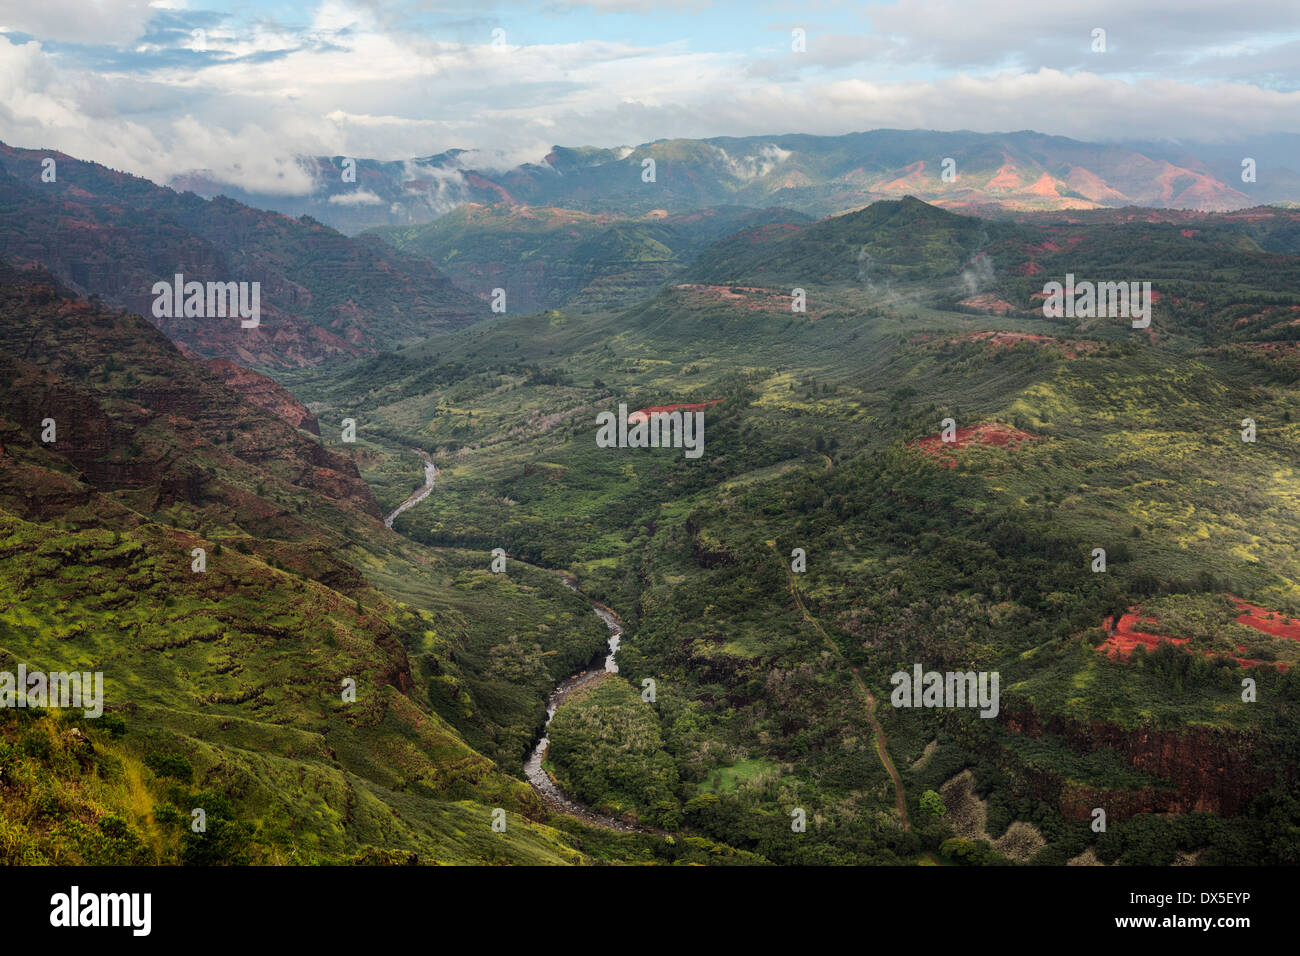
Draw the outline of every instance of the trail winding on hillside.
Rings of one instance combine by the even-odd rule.
[[[902,780],[887,750],[887,738],[876,717],[877,700],[862,680],[856,667],[850,667],[856,686],[865,699],[867,718],[874,732],[877,752],[882,764],[892,780],[896,797],[896,805],[904,830],[910,832],[911,826],[907,811],[905,795]],[[804,620],[815,628],[835,656],[843,663],[848,664],[839,648],[824,630],[818,621],[807,610],[798,591],[793,571],[782,561],[788,578],[791,594]],[[776,551],[776,541],[770,540],[766,542],[780,561],[780,555]]]

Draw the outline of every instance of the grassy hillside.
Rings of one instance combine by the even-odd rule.
[[[404,252],[425,256],[463,288],[485,297],[494,288],[505,288],[509,311],[532,312],[562,307],[578,313],[623,308],[651,293],[683,270],[706,245],[744,227],[808,221],[804,215],[781,209],[755,210],[737,207],[709,208],[671,215],[661,209],[633,217],[613,212],[587,213],[574,210],[467,203],[428,225],[413,227],[384,227],[372,231]]]

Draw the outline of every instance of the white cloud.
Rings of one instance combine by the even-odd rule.
[[[901,0],[894,7],[869,7],[871,61],[855,62],[855,38],[810,32],[809,54],[764,61],[747,52],[694,50],[685,41],[647,46],[628,41],[585,40],[493,50],[486,30],[481,43],[460,44],[387,25],[366,7],[330,0],[315,7],[308,26],[298,32],[269,20],[208,30],[209,59],[184,63],[138,56],[135,67],[89,69],[37,42],[19,44],[0,36],[0,139],[15,145],[55,148],[162,181],[196,169],[250,191],[302,195],[313,187],[296,156],[337,155],[398,161],[461,147],[479,151],[462,159],[463,166],[500,169],[541,158],[553,144],[612,146],[665,138],[848,132],[883,127],[1000,131],[1029,128],[1082,139],[1216,138],[1224,142],[1300,127],[1300,93],[1244,81],[1233,72],[1248,60],[1280,74],[1295,51],[1276,37],[1265,43],[1249,39],[1265,18],[1256,11],[1228,15],[1206,0],[1155,4],[1156,22],[1177,9],[1208,26],[1205,33],[1185,24],[1169,28],[1185,49],[1196,50],[1218,82],[1194,82],[1172,66],[1166,75],[1118,75],[1085,58],[1085,69],[1044,66],[968,69],[921,77],[899,71],[889,57],[907,53],[951,65],[965,61],[1002,62],[1008,50],[1026,51],[1027,62],[1041,56],[1043,36],[1058,44],[1101,17],[1116,48],[1134,47],[1133,16],[1120,0],[1064,4],[1048,25],[1028,2]],[[449,207],[465,189],[460,172],[420,170],[431,206]],[[740,178],[765,175],[784,157],[762,153],[727,158]],[[1173,56],[1174,46],[1146,49],[1151,62]],[[103,0],[102,9],[126,15],[132,4]]]
[[[383,199],[371,191],[364,189],[331,195],[327,202],[335,205],[350,206],[376,205],[384,203]]]
[[[149,20],[162,4],[155,5],[145,0],[7,0],[0,5],[0,32],[20,32],[45,39],[76,43],[124,45],[142,36]]]
[[[1048,9],[1038,0],[899,0],[889,3],[872,3],[862,11],[875,31],[892,39],[894,59],[912,62],[922,59],[953,69],[1008,64],[1031,70],[1091,64],[1088,68],[1113,72],[1120,67],[1137,70],[1178,65],[1164,60],[1167,53],[1182,63],[1202,48],[1222,47],[1265,35],[1293,35],[1300,27],[1300,6],[1294,3],[1225,4],[1218,0],[1054,0]],[[1092,29],[1106,30],[1107,53],[1092,53]]]
[[[748,181],[760,178],[766,175],[792,155],[791,151],[785,150],[773,144],[765,144],[754,154],[746,156],[732,157],[725,149],[714,147],[730,173],[736,178]]]

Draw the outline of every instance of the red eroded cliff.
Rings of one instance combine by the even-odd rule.
[[[1041,768],[1022,767],[1030,789],[1037,798],[1058,804],[1065,817],[1087,820],[1095,806],[1105,808],[1110,819],[1122,819],[1142,812],[1215,812],[1229,817],[1244,812],[1253,798],[1273,785],[1267,746],[1256,733],[1200,725],[1181,729],[1128,728],[1102,721],[1084,722],[1040,712],[1028,704],[1004,705],[999,720],[1009,730],[1032,738],[1055,737],[1080,754],[1109,750],[1119,755],[1131,768],[1168,782],[1169,787],[1113,788],[1071,781]]]

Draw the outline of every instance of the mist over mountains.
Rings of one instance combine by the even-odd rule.
[[[485,153],[456,149],[396,163],[355,157],[355,181],[344,181],[344,156],[302,158],[316,188],[306,197],[250,193],[224,185],[200,172],[176,178],[171,185],[207,196],[225,194],[248,204],[296,216],[306,214],[349,234],[377,225],[407,226],[430,222],[465,203],[544,206],[636,216],[661,208],[674,211],[707,206],[783,207],[818,218],[908,194],[951,208],[997,205],[1021,210],[1082,209],[1133,205],[1209,211],[1237,209],[1262,203],[1300,201],[1300,175],[1286,165],[1294,137],[1280,136],[1238,147],[1148,143],[1133,145],[1092,143],[1027,131],[999,133],[876,130],[839,136],[789,135],[660,140],[621,148],[555,147],[543,159],[510,168],[495,168]],[[1253,183],[1242,180],[1242,159],[1249,157],[1257,163]],[[655,160],[655,189],[641,180],[646,159]]]
[[[1300,247],[1300,212],[1250,203],[1250,196],[1201,171],[1121,150],[1035,134],[895,133],[884,131],[856,136],[660,142],[638,150],[555,149],[543,163],[492,174],[462,168],[460,150],[408,164],[356,163],[357,183],[345,183],[328,160],[317,163],[323,195],[304,202],[322,216],[340,216],[367,232],[348,236],[304,213],[266,211],[221,194],[208,199],[64,155],[0,145],[0,262],[45,269],[72,290],[142,314],[193,356],[274,371],[358,359],[469,325],[491,314],[494,297],[510,313],[562,309],[576,314],[623,310],[676,282],[789,287],[850,282],[880,305],[895,295],[962,308],[983,308],[979,295],[1016,288],[1016,294],[990,298],[999,311],[1032,309],[1028,285],[1052,258],[1069,268],[1076,243],[1087,237],[1086,249],[1112,248],[1121,234],[1104,227],[1137,221],[1156,225],[1171,254],[1184,261],[1215,259],[1221,246],[1247,253],[1294,255]],[[254,329],[173,310],[157,315],[153,288],[179,275],[200,281],[259,283],[263,318]],[[417,224],[374,226],[379,206],[348,198],[383,194]],[[1081,158],[1109,171],[1111,186],[1072,160]],[[1263,283],[1270,267],[1256,254],[1248,267]],[[953,182],[943,181],[944,159],[953,159]],[[938,163],[908,157],[948,152]]]

